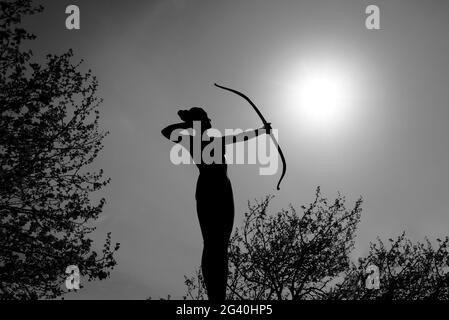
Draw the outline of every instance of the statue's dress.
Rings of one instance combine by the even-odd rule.
[[[222,150],[221,163],[215,163],[209,164],[203,163],[197,164],[199,171],[199,175],[196,188],[196,201],[197,213],[203,238],[204,247],[202,258],[202,270],[205,281],[208,294],[209,300],[225,300],[228,266],[227,252],[229,241],[233,227],[234,217],[234,204],[232,186],[227,174],[227,166],[224,156],[224,144]],[[210,141],[202,143],[202,150]]]

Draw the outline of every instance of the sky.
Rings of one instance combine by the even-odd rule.
[[[149,1],[74,1],[48,0],[40,2],[45,6],[44,12],[26,20],[25,25],[39,37],[29,44],[38,60],[48,53],[62,53],[73,47],[76,59],[85,59],[83,67],[92,69],[100,84],[98,95],[104,99],[101,109],[101,127],[111,132],[94,167],[103,169],[112,182],[96,196],[104,196],[108,200],[94,237],[99,247],[107,231],[122,245],[117,255],[118,265],[108,280],[86,284],[79,293],[67,295],[66,299],[138,299],[166,297],[181,298],[185,292],[184,275],[191,276],[200,265],[202,238],[196,215],[194,194],[198,172],[194,165],[175,166],[170,160],[171,143],[161,136],[160,130],[167,125],[178,121],[177,110],[191,106],[204,106],[215,128],[256,128],[263,125],[253,109],[242,99],[214,87],[215,82],[243,91],[256,103],[278,134],[288,167],[279,192],[274,189],[281,173],[261,177],[258,165],[230,165],[228,171],[233,186],[236,211],[235,226],[239,226],[249,200],[260,199],[268,194],[276,195],[270,207],[274,213],[290,204],[297,208],[312,202],[316,187],[320,185],[324,196],[335,198],[339,192],[347,197],[347,207],[351,207],[361,195],[364,200],[362,216],[357,234],[354,258],[367,254],[370,241],[398,236],[403,230],[413,241],[422,241],[426,235],[432,239],[446,235],[449,227],[449,146],[447,137],[449,133],[449,65],[446,60],[449,47],[449,1],[322,0],[294,1],[231,0],[227,1],[183,0]],[[339,102],[335,113],[311,115],[307,106],[329,95],[335,88]],[[78,4],[81,14],[81,30],[67,30],[65,8],[70,4]],[[380,7],[380,30],[367,30],[365,9],[370,3]],[[325,81],[338,85],[313,91],[312,98],[302,99],[303,95],[324,74]]]

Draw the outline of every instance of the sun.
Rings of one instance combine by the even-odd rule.
[[[339,113],[343,112],[344,107],[343,103],[345,94],[341,79],[332,74],[315,74],[304,80],[298,87],[298,101],[301,115],[310,122],[316,125],[324,126],[329,125],[339,117]]]
[[[318,64],[298,71],[295,77],[288,79],[288,89],[285,93],[285,99],[288,110],[289,116],[304,129],[310,132],[318,132],[321,134],[335,134],[338,130],[343,131],[345,122],[351,118],[352,109],[351,99],[353,88],[349,74],[346,70],[337,67],[321,66]]]

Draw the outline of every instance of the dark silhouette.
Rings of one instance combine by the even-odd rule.
[[[255,137],[261,133],[269,132],[272,127],[268,123],[263,128],[233,136],[228,136],[217,138],[212,138],[208,141],[201,141],[201,151],[216,139],[220,139],[222,154],[218,163],[207,164],[203,162],[196,164],[199,170],[196,193],[197,212],[204,243],[201,266],[209,300],[218,301],[226,299],[226,287],[228,272],[228,256],[227,251],[234,220],[234,204],[232,186],[227,174],[227,165],[225,159],[225,145],[238,142],[245,141],[246,137]],[[171,125],[162,130],[163,135],[170,140],[174,131],[192,128],[194,121],[201,122],[201,137],[206,130],[212,128],[211,121],[204,110],[198,107],[194,107],[188,110],[182,110],[177,113],[184,122]],[[193,140],[200,135],[190,136],[188,145],[183,144],[194,159],[193,147]],[[184,139],[178,139],[175,143],[183,143]]]
[[[449,236],[431,241],[426,237],[424,242],[411,240],[403,233],[385,243],[379,238],[370,244],[369,252],[356,260],[352,257],[355,238],[362,211],[362,197],[349,207],[344,196],[340,195],[334,200],[323,196],[318,188],[314,199],[306,206],[301,206],[299,211],[291,205],[287,208],[272,213],[269,207],[272,196],[249,204],[241,225],[230,238],[229,253],[228,298],[234,300],[426,300],[449,300]],[[203,276],[199,270],[191,277],[184,277],[187,288],[185,299],[201,300],[205,299]],[[367,286],[368,277],[375,274],[371,265],[377,266],[379,273],[379,287]]]
[[[101,100],[97,95],[98,82],[90,72],[85,72],[78,61],[74,61],[72,50],[60,55],[51,54],[43,61],[36,62],[29,47],[35,37],[21,26],[21,21],[44,9],[40,6],[35,6],[31,0],[0,1],[0,221],[0,300],[25,299],[54,299],[66,293],[68,288],[63,285],[67,276],[66,268],[71,265],[77,266],[84,280],[106,279],[116,264],[115,255],[118,245],[113,243],[109,233],[105,238],[105,244],[101,253],[95,250],[96,245],[91,239],[93,224],[103,211],[105,200],[94,201],[91,194],[101,189],[110,182],[100,169],[93,171],[91,165],[103,147],[103,139],[106,134],[100,127],[99,106]]]

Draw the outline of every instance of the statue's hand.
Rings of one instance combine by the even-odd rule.
[[[272,123],[266,123],[263,128],[266,130],[266,134],[270,134],[272,129],[271,124]]]

